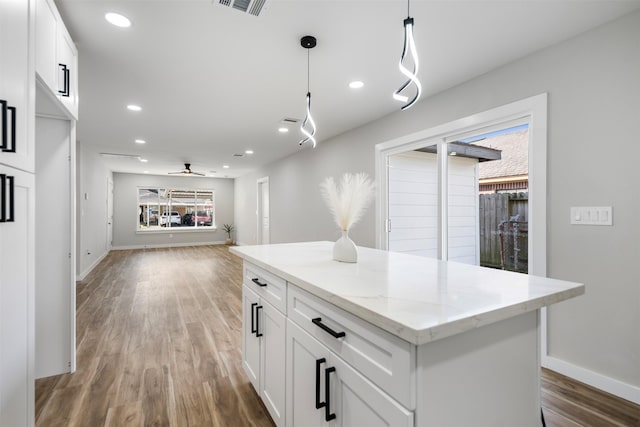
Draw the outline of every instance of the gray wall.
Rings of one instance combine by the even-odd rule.
[[[336,240],[338,233],[320,196],[318,185],[325,176],[361,171],[374,175],[374,145],[379,143],[544,92],[549,92],[548,150],[547,273],[550,277],[585,282],[587,295],[553,306],[549,311],[549,354],[573,365],[640,388],[640,261],[640,220],[640,197],[636,188],[640,178],[640,143],[637,136],[637,126],[640,121],[640,12],[536,53],[420,102],[409,110],[396,113],[322,143],[314,150],[307,149],[236,180],[235,192],[237,239],[241,244],[254,244],[256,240],[256,179],[268,175],[270,180],[271,238],[272,243],[311,240]],[[614,227],[570,226],[569,219],[570,206],[608,206],[614,209]],[[374,210],[369,208],[367,215],[353,230],[352,237],[360,245],[373,247],[375,243]]]
[[[76,275],[82,280],[98,262],[106,255],[108,250],[107,239],[107,180],[111,173],[98,153],[90,147],[78,143],[76,147],[76,175],[77,179],[76,188],[77,229],[76,242],[77,253],[76,268]]]
[[[234,222],[234,181],[230,179],[191,177],[176,177],[132,174],[114,173],[113,249],[122,248],[164,246],[176,246],[193,244],[222,243],[226,240],[227,236],[222,228],[222,224]],[[137,198],[138,187],[147,187],[209,189],[215,190],[214,202],[217,230],[197,232],[193,231],[182,232],[178,229],[171,232],[145,233],[136,233],[139,212]]]

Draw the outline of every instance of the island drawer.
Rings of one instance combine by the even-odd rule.
[[[285,280],[271,273],[260,267],[245,261],[243,269],[243,283],[249,288],[255,291],[259,296],[263,298],[284,314],[286,314],[287,306],[287,284]]]
[[[415,346],[324,300],[290,283],[288,289],[288,317],[374,383],[407,408],[412,410],[415,406],[414,381],[416,357]]]

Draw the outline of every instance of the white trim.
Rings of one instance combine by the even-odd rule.
[[[167,248],[178,247],[201,246],[218,245],[226,245],[226,240],[223,241],[198,242],[178,243],[156,244],[128,245],[126,246],[114,246],[111,250],[121,250],[144,249]]]
[[[438,203],[440,207],[438,210],[438,249],[438,259],[443,260],[448,260],[448,233],[449,229],[448,202],[442,204],[441,201],[448,201],[449,173],[448,147],[444,139],[437,143],[437,170],[438,192]]]
[[[597,373],[562,360],[547,355],[542,357],[542,366],[566,376],[570,377],[584,383],[637,404],[640,404],[640,387],[635,386]]]
[[[84,280],[97,266],[109,253],[109,251],[107,251],[104,253],[99,257],[88,267],[82,273],[77,276],[76,277],[76,282]],[[74,319],[75,317],[75,308],[74,310]]]
[[[262,200],[262,189],[261,185],[267,184],[267,188],[269,199],[269,212],[270,210],[270,194],[269,177],[268,176],[257,179],[256,184],[256,203],[257,201],[256,210],[256,244],[261,244],[264,239],[262,235],[263,228],[262,223],[262,209],[263,205]],[[269,214],[269,230],[268,228],[269,235],[267,241],[270,244],[270,222],[271,224],[270,211]]]

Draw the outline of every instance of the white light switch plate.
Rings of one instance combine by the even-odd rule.
[[[571,214],[570,223],[577,225],[606,225],[611,226],[613,225],[612,216],[612,206],[607,207],[571,207]]]

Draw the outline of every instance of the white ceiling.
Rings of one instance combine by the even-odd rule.
[[[312,109],[318,128],[317,134],[319,145],[329,138],[399,110],[400,105],[390,97],[403,81],[397,67],[403,41],[402,21],[406,16],[405,0],[267,0],[266,8],[258,18],[206,0],[135,0],[119,1],[89,0],[55,0],[79,51],[79,101],[78,140],[105,152],[139,155],[149,160],[147,164],[131,159],[106,159],[113,171],[160,174],[182,169],[183,162],[190,162],[194,171],[220,177],[238,177],[262,165],[299,151],[300,130],[294,126],[287,135],[276,132],[284,117],[304,118],[307,78],[307,53],[298,40],[307,33],[318,38],[318,46],[310,51]],[[426,97],[640,8],[640,1],[533,0],[529,1],[441,1],[411,0],[411,14],[415,20],[415,34],[421,65],[420,76]],[[108,24],[103,16],[112,10],[130,17],[134,25],[126,30]],[[348,82],[358,79],[366,84],[361,90],[349,89]],[[124,107],[132,102],[144,108],[135,114]],[[234,158],[248,149],[256,153]],[[148,141],[145,145],[133,144],[139,138]]]

